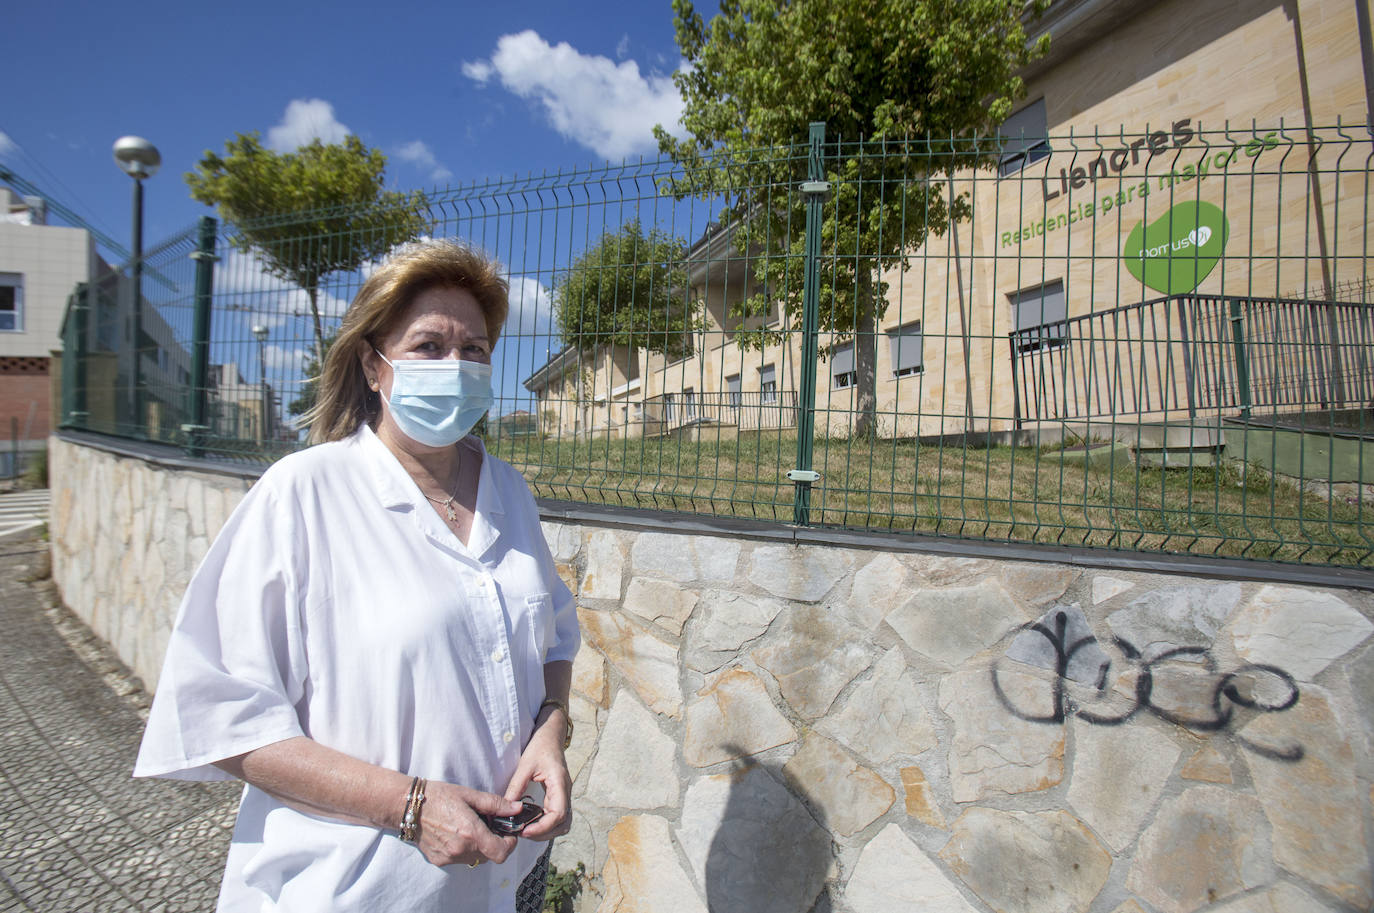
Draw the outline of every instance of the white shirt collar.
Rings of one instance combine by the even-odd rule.
[[[363,423],[352,439],[352,445],[360,447],[369,469],[378,498],[386,509],[415,510],[429,502],[416,483],[394,455],[367,424]],[[466,550],[471,554],[479,557],[499,539],[499,524],[489,519],[506,513],[499,491],[490,478],[490,459],[480,438],[473,438],[482,453],[474,517]],[[423,531],[432,538],[442,542],[445,538],[456,540],[451,531],[433,514],[434,524],[427,523],[430,512],[416,513]]]

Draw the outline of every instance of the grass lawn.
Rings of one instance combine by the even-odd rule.
[[[1263,559],[1310,564],[1374,567],[1374,507],[1329,502],[1240,463],[1166,470],[1126,465],[1087,466],[1054,447],[924,445],[906,441],[817,440],[812,465],[823,477],[811,494],[811,525],[921,532],[970,538]],[[520,469],[539,496],[592,503],[793,522],[794,485],[784,475],[796,465],[796,433],[764,432],[717,440],[509,438],[487,442],[491,451]]]

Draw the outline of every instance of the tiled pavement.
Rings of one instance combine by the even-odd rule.
[[[141,733],[147,699],[98,640],[63,609],[51,607],[50,589],[28,581],[46,569],[46,543],[27,533],[0,538],[0,913],[80,911],[212,911],[238,793],[237,785],[133,780],[130,775]]]

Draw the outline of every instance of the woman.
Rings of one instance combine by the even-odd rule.
[[[565,704],[579,638],[572,596],[555,571],[531,496],[521,477],[466,434],[491,404],[490,356],[507,312],[507,285],[491,262],[453,242],[429,242],[404,249],[363,283],[325,360],[311,422],[312,447],[272,465],[233,513],[190,583],[172,635],[134,775],[246,780],[217,909],[225,911],[511,911],[517,887],[552,839],[570,827],[570,781],[563,752],[572,731]],[[480,816],[516,815],[524,794],[542,786],[544,814],[517,837],[497,835]]]

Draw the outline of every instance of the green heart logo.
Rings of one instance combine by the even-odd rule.
[[[1223,211],[1213,204],[1201,201],[1186,201],[1172,207],[1151,225],[1139,224],[1129,234],[1122,253],[1128,271],[1148,287],[1170,295],[1183,294],[1195,290],[1213,270],[1220,259],[1229,234],[1229,224]]]

